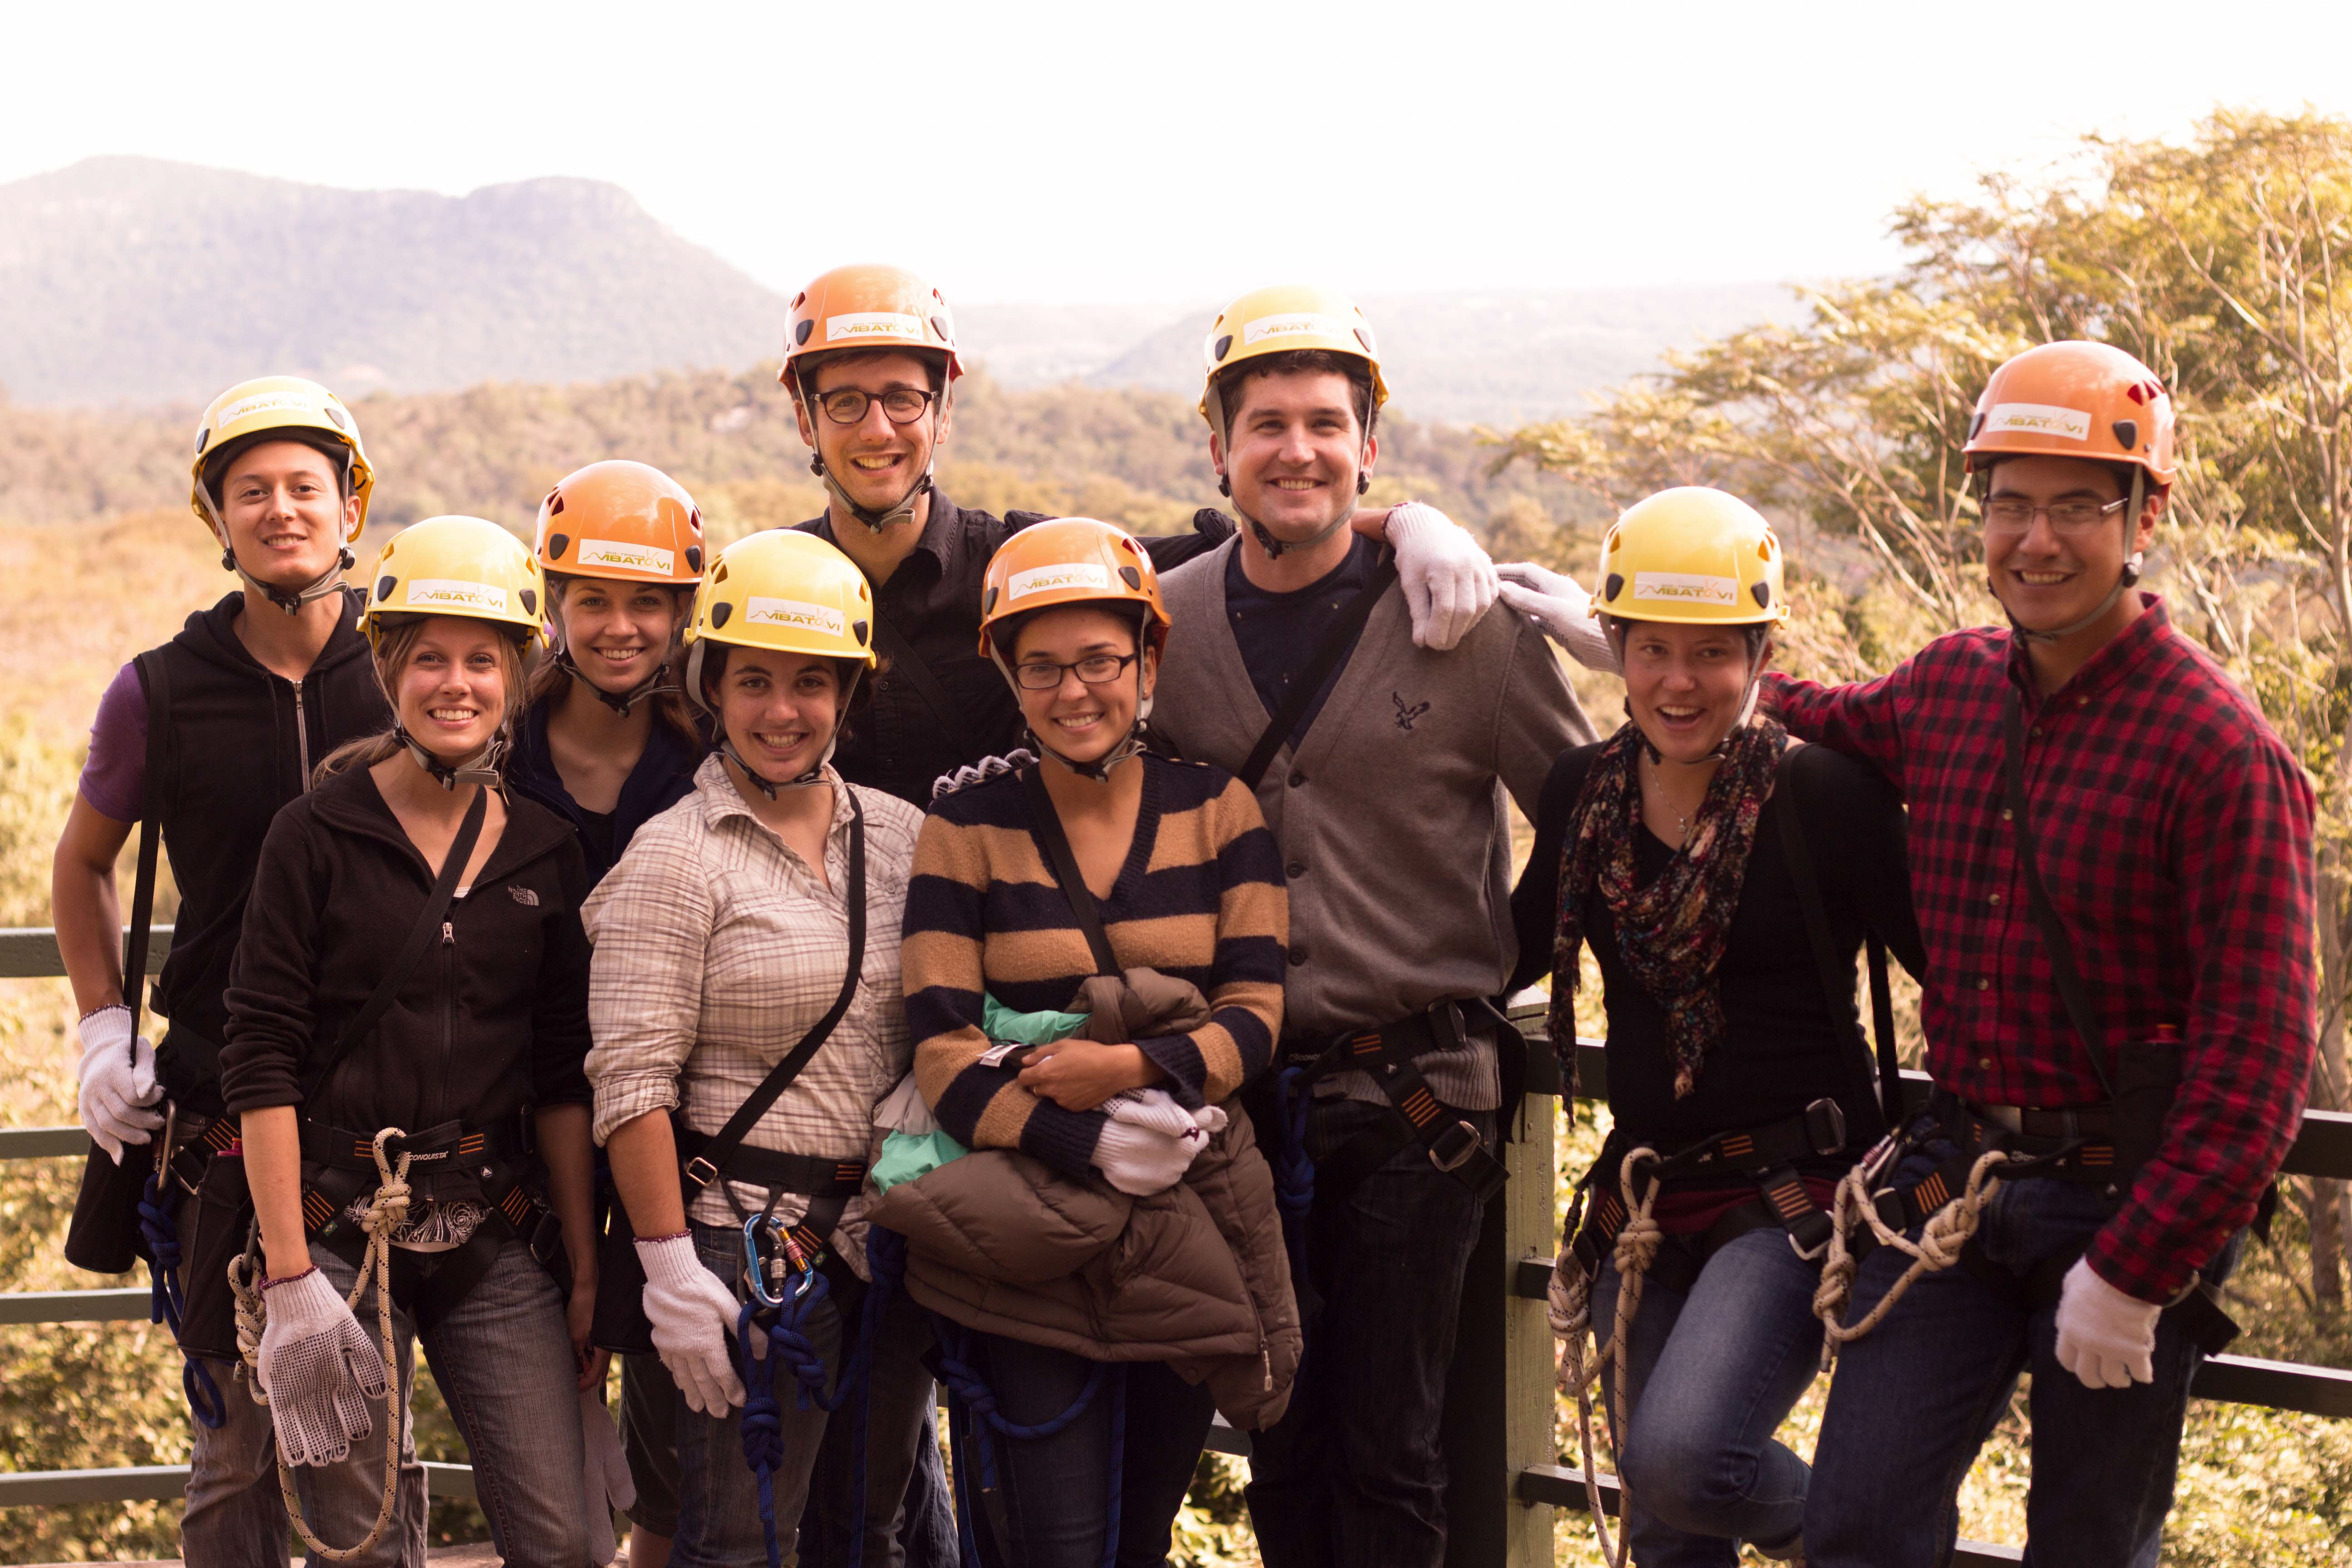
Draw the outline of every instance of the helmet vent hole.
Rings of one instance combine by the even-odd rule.
[[[548,552],[551,559],[561,559],[568,549],[569,538],[567,534],[559,532],[549,535]]]
[[[1354,330],[1354,334],[1362,345],[1368,354],[1376,353],[1371,336],[1366,329],[1359,327]]]
[[[1232,334],[1223,334],[1216,339],[1212,351],[1213,360],[1221,363],[1232,349],[1234,340]]]
[[[814,326],[814,318],[805,318],[795,324],[793,331],[794,342],[796,345],[805,345],[813,332]]]
[[[2113,434],[2122,448],[2127,451],[2137,448],[2138,433],[2137,421],[2128,419],[2113,421],[2112,427]]]
[[[714,630],[722,628],[731,617],[733,605],[730,601],[721,600],[712,605],[710,612],[710,625]]]
[[[538,609],[538,595],[537,590],[528,587],[519,590],[519,596],[525,613],[535,615]]]
[[[992,612],[999,594],[997,585],[992,584],[986,588],[982,610],[984,616]]]
[[[208,444],[211,432],[208,426],[200,430],[195,444],[195,455],[203,455]]]
[[[1968,439],[1971,441],[1975,440],[1983,427],[1987,416],[1980,411],[1973,415],[1969,429]]]
[[[690,530],[698,535],[703,532],[703,523],[698,508],[690,509],[688,521]]]
[[[1750,585],[1750,593],[1760,608],[1769,608],[1771,600],[1771,593],[1769,584],[1759,581]]]
[[[796,295],[790,308],[796,310],[805,304],[807,297],[805,290]]]
[[[947,318],[942,314],[935,314],[930,319],[929,323],[934,331],[942,342],[952,342],[952,336]]]
[[[864,620],[856,620],[852,623],[852,629],[857,642],[863,647],[869,643],[869,623]]]
[[[551,490],[546,501],[547,510],[550,516],[559,515],[565,506],[561,489]]]
[[[395,589],[397,581],[394,574],[385,574],[378,579],[375,588],[375,601],[380,605],[388,601]]]
[[[702,564],[702,549],[698,546],[688,546],[685,553],[689,571],[699,574]]]
[[[1624,586],[1624,579],[1621,574],[1612,573],[1607,576],[1604,585],[1603,598],[1605,602],[1614,602],[1620,595]]]
[[[1122,565],[1118,569],[1119,576],[1130,590],[1139,592],[1141,588],[1141,575],[1134,567]]]
[[[724,583],[728,580],[729,573],[728,563],[722,559],[718,563],[713,578],[714,585]]]

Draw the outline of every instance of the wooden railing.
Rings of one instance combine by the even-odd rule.
[[[1582,1472],[1560,1464],[1555,1438],[1553,1349],[1544,1305],[1556,1238],[1554,1100],[1562,1090],[1536,1007],[1513,1014],[1530,1039],[1528,1095],[1503,1154],[1511,1180],[1488,1214],[1470,1267],[1446,1426],[1454,1471],[1448,1495],[1449,1568],[1550,1568],[1554,1509],[1582,1510],[1588,1506]],[[2336,1417],[2352,1416],[2352,1372],[2225,1354],[2206,1359],[2192,1387],[2195,1396]],[[0,1507],[179,1497],[187,1467],[160,1466],[59,1472],[0,1473]],[[0,1325],[145,1320],[150,1292],[143,1289],[0,1293]],[[2289,1173],[2352,1179],[2352,1115],[2309,1110],[2284,1167]],[[63,972],[53,935],[47,929],[0,930],[0,978],[56,976]],[[79,1126],[0,1130],[0,1160],[83,1157],[89,1144]],[[1606,1099],[1606,1058],[1598,1042],[1580,1040],[1574,1056],[1577,1098]],[[465,1465],[426,1465],[428,1489],[434,1495],[472,1497],[474,1478]],[[1963,1541],[1954,1562],[1967,1568],[2020,1562],[2017,1548]],[[1246,1437],[1218,1426],[1209,1447],[1245,1456]],[[1927,1094],[1925,1075],[1906,1073],[1906,1093],[1916,1107]],[[1615,1511],[1615,1479],[1597,1477],[1604,1508]],[[155,931],[150,972],[169,946],[169,927]]]

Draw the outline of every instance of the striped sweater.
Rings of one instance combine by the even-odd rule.
[[[1104,1111],[1069,1112],[1017,1084],[1017,1061],[990,1068],[980,1060],[991,1045],[980,1029],[983,991],[1016,1012],[1067,1008],[1094,967],[1087,942],[1034,837],[1020,776],[1008,773],[940,798],[919,833],[906,907],[902,963],[918,1086],[944,1128],[969,1146],[1017,1148],[1076,1178],[1087,1174]],[[1132,846],[1109,897],[1097,903],[1112,951],[1122,968],[1149,967],[1198,985],[1213,1011],[1200,1030],[1134,1042],[1171,1079],[1163,1086],[1182,1104],[1223,1101],[1267,1065],[1280,1024],[1288,910],[1276,847],[1252,795],[1223,770],[1145,754],[1142,795]]]

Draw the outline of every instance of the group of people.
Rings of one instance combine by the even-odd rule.
[[[350,409],[306,380],[245,382],[207,408],[191,456],[192,502],[241,585],[109,686],[55,868],[56,930],[80,1008],[81,1116],[96,1142],[68,1253],[93,1268],[151,1261],[196,1419],[183,1540],[191,1563],[283,1563],[293,1529],[331,1561],[421,1562],[426,1508],[406,1409],[417,1342],[471,1451],[478,1496],[509,1563],[609,1562],[622,1507],[634,1564],[1159,1564],[1213,1419],[1250,1434],[1248,1509],[1268,1568],[1444,1562],[1446,1408],[1464,1287],[1526,1079],[1522,1037],[1496,1004],[1549,973],[1554,1042],[1572,1045],[1582,950],[1601,975],[1614,1132],[1564,1232],[1552,1292],[1568,1386],[1601,1385],[1626,1488],[1626,1542],[1639,1563],[1936,1563],[1951,1551],[1958,1483],[2022,1371],[2034,1373],[2033,1551],[2055,1562],[2154,1562],[2192,1371],[2227,1326],[2211,1300],[2292,1138],[2314,1045],[2312,795],[2292,755],[2136,578],[2174,477],[2172,408],[2160,381],[2115,348],[2053,343],[2000,368],[1969,434],[1990,583],[2011,625],[1942,638],[1876,682],[1825,689],[1768,669],[1788,602],[1780,542],[1751,507],[1717,489],[1664,490],[1610,526],[1592,592],[1534,565],[1499,567],[1431,507],[1364,508],[1387,389],[1370,323],[1344,296],[1297,286],[1245,293],[1209,330],[1202,410],[1223,502],[1181,537],[956,506],[933,482],[961,367],[945,299],[907,271],[832,270],[794,298],[782,374],[828,503],[821,518],[711,548],[688,490],[643,463],[593,461],[549,490],[530,544],[473,517],[415,522],[346,587],[375,479]],[[1920,977],[1933,1097],[1911,1109],[1854,1006],[1863,949]],[[113,868],[138,827],[143,921],[160,838],[181,895],[150,1044]],[[1812,1464],[1773,1438],[1828,1342],[1843,1348]],[[1558,652],[1623,677],[1627,724],[1597,740]],[[1537,827],[1516,889],[1507,795]],[[933,1413],[946,1388],[953,1489]]]

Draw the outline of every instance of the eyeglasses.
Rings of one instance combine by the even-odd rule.
[[[821,395],[817,401],[829,419],[840,426],[854,426],[863,421],[871,404],[879,401],[888,420],[898,426],[913,423],[923,416],[935,396],[930,391],[898,386],[877,395],[856,388],[842,388]]]
[[[1981,512],[1987,528],[2002,532],[2023,532],[2030,529],[2036,515],[2047,515],[2053,529],[2062,535],[2083,535],[2098,529],[2105,521],[2129,504],[2126,498],[2103,504],[2084,500],[2065,500],[2042,507],[2016,497],[1996,497],[1985,502]]]
[[[1024,662],[1014,666],[1015,678],[1021,689],[1038,692],[1052,691],[1061,687],[1066,671],[1076,671],[1082,684],[1103,685],[1118,678],[1128,666],[1141,657],[1138,654],[1118,656],[1098,653],[1070,664],[1047,661]]]

